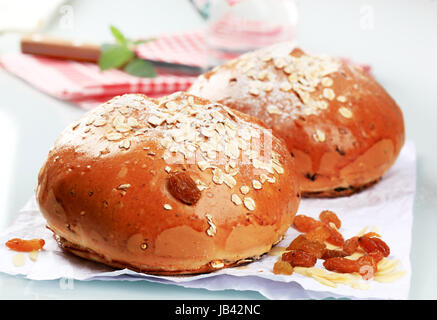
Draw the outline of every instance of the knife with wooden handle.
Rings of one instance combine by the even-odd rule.
[[[29,34],[31,35],[26,35],[21,38],[21,52],[23,53],[43,56],[58,59],[97,63],[101,53],[99,44],[89,43],[78,41],[74,41],[38,34]],[[165,73],[189,75],[195,76],[205,72],[205,69],[195,66],[150,60],[146,60],[156,67],[158,73],[161,72]]]
[[[26,35],[21,38],[21,52],[24,53],[44,56],[53,58],[97,63],[100,56],[100,47],[95,44],[76,41],[72,41],[38,34],[34,34],[30,35]]]

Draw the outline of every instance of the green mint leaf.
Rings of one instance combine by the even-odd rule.
[[[101,54],[98,63],[101,70],[105,70],[113,68],[118,68],[122,66],[131,60],[135,56],[134,52],[125,46],[117,44],[106,44],[101,46]]]
[[[127,46],[129,42],[129,40],[125,37],[121,31],[114,26],[111,25],[110,28],[112,34],[116,40],[118,44],[122,45],[123,46]]]
[[[137,45],[147,43],[156,39],[152,38],[150,39],[140,39],[133,41],[132,42],[133,45]]]
[[[136,58],[132,60],[124,67],[124,71],[125,71],[130,74],[135,76],[142,77],[151,78],[156,77],[156,71],[153,65],[150,63],[144,60],[137,58]]]

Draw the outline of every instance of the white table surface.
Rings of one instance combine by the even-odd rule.
[[[436,255],[437,233],[437,133],[432,130],[437,128],[437,33],[437,0],[329,0],[300,0],[299,8],[298,42],[304,48],[320,52],[349,57],[357,61],[371,64],[375,76],[400,105],[405,117],[407,139],[415,141],[417,149],[417,191],[414,208],[413,240],[411,258],[413,271],[409,299],[437,299]],[[0,230],[5,229],[18,211],[33,194],[38,171],[60,131],[71,121],[80,117],[83,111],[71,104],[49,97],[0,69],[0,135],[3,139],[0,160]],[[69,1],[74,13],[72,29],[65,29],[60,26],[60,13],[56,14],[45,30],[52,34],[99,42],[112,40],[107,27],[113,23],[131,37],[153,36],[162,33],[195,30],[203,26],[203,22],[186,0],[100,1]],[[72,289],[66,289],[57,281],[31,281],[24,278],[0,274],[0,299],[264,299],[263,295],[253,291],[212,291],[146,282],[93,281],[87,282],[75,281]],[[0,54],[18,50],[19,34],[0,34]],[[368,27],[368,14],[373,14],[373,24]]]

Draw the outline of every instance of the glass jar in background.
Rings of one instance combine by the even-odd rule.
[[[206,34],[206,41],[210,66],[214,66],[222,63],[227,60],[235,58],[243,53],[280,42],[295,40],[298,16],[297,7],[295,0],[190,0],[201,15],[206,21],[207,25]]]

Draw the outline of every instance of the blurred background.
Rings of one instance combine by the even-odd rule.
[[[437,155],[434,129],[437,116],[437,97],[434,93],[437,83],[437,0],[234,0],[205,1],[199,0],[132,0],[128,1],[100,0],[91,1],[29,0],[0,0],[0,136],[4,137],[0,167],[0,231],[9,225],[16,214],[33,194],[38,171],[60,131],[73,120],[79,118],[92,103],[81,103],[62,93],[44,91],[45,74],[33,71],[18,60],[22,35],[34,33],[70,40],[77,44],[87,42],[97,45],[116,42],[109,26],[115,26],[131,39],[158,39],[173,35],[201,35],[200,45],[190,42],[190,50],[195,47],[201,58],[182,60],[188,66],[206,68],[254,48],[282,41],[294,41],[305,50],[339,56],[370,67],[372,73],[400,105],[405,117],[407,139],[415,142],[417,150],[417,191],[414,209],[413,244],[411,255],[413,270],[410,295],[412,299],[437,299],[437,278],[433,272],[437,259],[435,255],[437,216]],[[176,298],[188,299],[210,298],[263,299],[257,292],[214,292],[146,283],[130,283],[121,289],[115,284],[94,282],[77,284],[77,291],[60,290],[58,285],[50,282],[33,282],[0,274],[0,298],[121,298]],[[168,62],[175,63],[171,54],[177,50],[167,46]],[[153,47],[145,47],[145,57],[152,52]],[[189,79],[182,76],[177,81]]]

